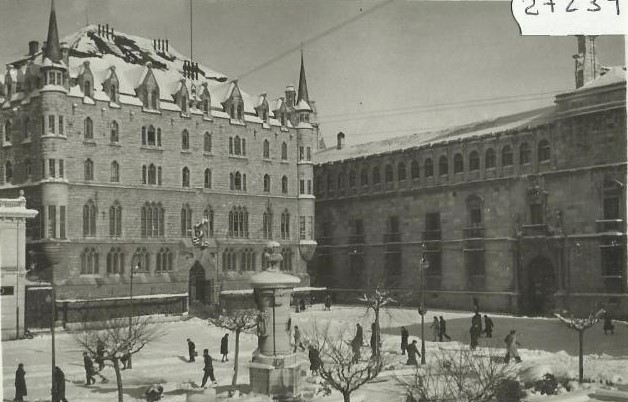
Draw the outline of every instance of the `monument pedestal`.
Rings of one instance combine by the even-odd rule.
[[[263,394],[288,398],[299,395],[301,390],[301,364],[297,362],[296,354],[282,356],[271,356],[257,355],[249,368],[250,382],[253,392]]]

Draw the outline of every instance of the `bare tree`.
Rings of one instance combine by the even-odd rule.
[[[228,314],[222,315],[217,318],[210,318],[209,322],[215,326],[225,329],[229,331],[235,332],[235,354],[234,371],[232,381],[232,387],[237,384],[238,371],[239,367],[238,361],[239,357],[239,341],[241,332],[257,327],[257,318],[259,314],[259,311],[255,309],[243,309],[241,310],[234,310]]]
[[[398,377],[397,379],[401,386],[405,389],[408,401],[425,401],[462,400],[466,402],[479,402],[491,400],[496,396],[502,381],[513,377],[513,366],[504,365],[497,350],[490,348],[483,350],[488,350],[488,354],[482,354],[463,347],[463,349],[441,349],[440,353],[436,354],[436,364],[425,367],[417,368],[413,376],[405,377]]]
[[[120,365],[121,359],[126,355],[133,355],[140,352],[144,347],[162,335],[157,326],[149,324],[147,319],[138,317],[134,317],[129,325],[129,319],[114,319],[110,320],[105,323],[105,329],[99,330],[90,330],[74,334],[74,340],[85,350],[92,356],[98,356],[99,344],[102,348],[102,355],[99,357],[104,361],[111,361],[115,370],[118,396],[118,402],[123,402],[123,386]]]
[[[366,292],[363,296],[358,298],[359,301],[367,304],[367,312],[372,309],[375,315],[375,333],[376,338],[375,347],[375,352],[376,356],[380,356],[380,341],[381,337],[380,322],[380,310],[391,303],[396,302],[390,295],[390,291],[386,290],[381,290],[378,285],[374,288]]]
[[[586,318],[565,318],[559,314],[555,314],[556,317],[568,327],[578,332],[579,342],[579,382],[583,383],[583,365],[584,335],[584,331],[592,327],[599,321],[601,316],[605,313],[605,309],[600,309],[595,315],[591,314]]]
[[[344,402],[350,402],[350,394],[378,376],[384,368],[384,362],[380,356],[371,356],[366,360],[356,362],[353,358],[353,351],[349,344],[350,335],[345,329],[332,334],[328,324],[323,331],[316,323],[311,331],[306,334],[310,344],[319,350],[322,363],[318,372],[322,379],[332,388],[340,392],[343,396]]]

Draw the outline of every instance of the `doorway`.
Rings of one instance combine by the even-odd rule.
[[[544,257],[539,256],[533,259],[528,266],[528,286],[527,297],[528,313],[532,315],[545,315],[552,312],[554,305],[554,294],[557,289],[555,272],[551,261]]]

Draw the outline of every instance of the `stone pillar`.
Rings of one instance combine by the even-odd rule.
[[[296,354],[292,352],[290,345],[290,300],[292,288],[300,282],[299,278],[282,273],[277,269],[283,257],[279,252],[280,246],[278,242],[271,242],[267,245],[273,252],[267,256],[271,267],[267,270],[251,277],[251,284],[254,289],[255,300],[260,313],[258,319],[258,348],[253,354],[253,358],[250,367],[250,379],[253,392],[278,397],[289,397],[298,395],[300,391],[301,371]]]

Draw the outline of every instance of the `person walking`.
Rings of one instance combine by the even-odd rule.
[[[52,402],[68,402],[65,396],[65,375],[63,371],[57,366],[56,366],[53,373],[52,396]]]
[[[228,343],[229,337],[228,339],[229,334],[227,333],[222,337],[221,342],[220,352],[222,356],[221,362],[229,361],[228,360]]]
[[[401,347],[402,355],[405,355],[408,347],[408,341],[409,333],[405,326],[401,326]]]
[[[607,311],[604,316],[604,323],[603,328],[605,336],[606,335],[610,332],[611,335],[615,334],[614,333],[614,329],[615,327],[612,321],[612,319],[609,313]]]
[[[505,363],[509,363],[510,358],[514,358],[516,363],[520,363],[521,359],[518,353],[517,347],[522,345],[517,341],[516,334],[516,330],[511,330],[509,334],[505,337],[505,342],[507,346],[507,350],[505,359]]]
[[[487,338],[492,338],[492,334],[494,325],[492,319],[490,318],[486,315],[484,315],[484,324],[485,322],[484,329],[485,327],[484,331],[486,335]]]
[[[86,385],[90,385],[95,384],[96,381],[94,377],[95,371],[93,362],[91,358],[86,351],[84,353],[83,351],[84,366],[86,377]]]
[[[375,323],[372,323],[371,330],[370,346],[372,351],[372,356],[377,356],[378,344],[377,328]]]
[[[105,367],[104,360],[105,344],[100,340],[99,339],[97,343],[96,354],[96,363],[97,361],[99,367],[98,371],[103,371],[101,370]]]
[[[208,378],[212,380],[212,384],[217,384],[216,380],[214,376],[213,361],[212,357],[208,354],[208,349],[204,349],[203,353],[204,363],[203,372],[204,370],[204,375],[202,381],[201,387],[204,387],[207,382]]]
[[[310,363],[310,370],[311,370],[313,375],[319,374],[318,373],[318,371],[322,365],[322,361],[320,357],[320,352],[314,346],[310,345],[309,348],[308,356]]]
[[[413,340],[411,344],[409,345],[407,349],[408,353],[408,359],[406,363],[406,365],[413,365],[418,366],[417,356],[421,358],[421,355],[417,347],[417,341]]]
[[[438,318],[434,315],[434,319],[430,327],[432,330],[433,336],[433,340],[434,342],[438,341],[442,341],[441,331],[440,330],[440,326]]]
[[[329,294],[327,294],[325,298],[324,304],[325,306],[325,311],[330,311],[331,309],[331,305],[332,303],[331,298]]]
[[[477,326],[480,334],[482,333],[482,316],[476,310],[476,312],[472,318],[472,327],[475,326]]]
[[[449,341],[451,341],[451,337],[447,334],[446,325],[446,323],[443,317],[444,316],[440,316],[439,325],[439,341],[443,342],[443,338],[445,338]]]
[[[481,334],[480,329],[476,324],[473,324],[469,330],[470,334],[470,348],[472,351],[476,349],[479,343],[479,338]]]
[[[128,366],[131,358],[131,355],[128,350],[124,352],[120,360],[120,361],[123,365],[122,370],[126,370],[128,367],[129,369],[132,367]]]
[[[195,350],[195,343],[189,338],[187,338],[188,349],[189,355],[189,362],[195,362],[196,351]]]
[[[19,402],[23,402],[26,395],[27,397],[27,386],[26,386],[24,364],[19,362],[17,369],[15,373],[15,397],[14,401]]]
[[[364,343],[363,334],[363,330],[362,326],[358,323],[356,325],[356,334],[354,339],[358,342],[360,346]]]
[[[294,353],[296,353],[297,349],[297,347],[300,347],[302,351],[305,351],[305,348],[302,343],[301,338],[299,327],[295,325],[294,328],[294,335],[293,333],[294,341]]]

